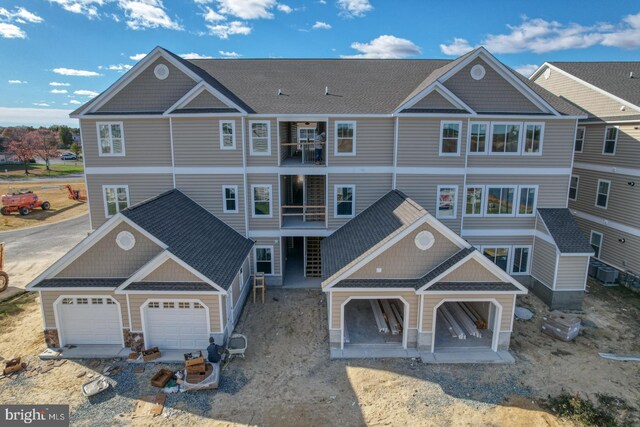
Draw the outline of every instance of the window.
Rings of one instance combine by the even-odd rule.
[[[521,186],[519,189],[519,204],[518,209],[517,216],[531,216],[535,215],[535,208],[537,196],[537,186]]]
[[[190,303],[188,302],[179,302],[178,304],[178,308],[183,309],[189,309],[190,307]]]
[[[255,246],[255,271],[264,273],[265,275],[269,275],[273,274],[274,267],[273,262],[273,246]]]
[[[105,209],[105,215],[107,218],[112,216],[128,207],[129,203],[129,197],[128,186],[119,186],[115,185],[113,186],[109,185],[107,186],[103,186]]]
[[[519,151],[521,123],[492,123],[492,135],[491,152],[498,154],[505,154],[518,153]]]
[[[223,186],[223,213],[238,213],[238,195],[237,197],[238,190],[238,186]]]
[[[512,274],[528,274],[529,270],[529,264],[531,247],[527,246],[520,247],[513,247]]]
[[[67,305],[72,305],[73,303],[73,299],[71,298],[63,298],[62,300],[62,304]]]
[[[577,127],[576,131],[576,135],[574,147],[574,151],[580,153],[584,152],[583,151],[584,142],[586,133],[586,128],[584,127]]]
[[[578,192],[579,180],[579,176],[574,176],[572,175],[570,179],[569,192],[569,199],[574,201],[577,200]]]
[[[509,253],[509,247],[483,247],[483,254],[498,266],[505,271],[508,271],[509,263],[508,265]]]
[[[590,243],[595,253],[594,257],[599,259],[603,241],[603,234],[595,231],[591,231],[590,239]]]
[[[525,133],[522,151],[523,155],[541,155],[542,151],[544,128],[544,123],[525,123]]]
[[[253,203],[253,208],[252,217],[265,217],[272,218],[271,199],[271,193],[272,185],[252,185]]]
[[[611,185],[610,181],[604,180],[598,180],[597,188],[596,203],[596,207],[601,207],[606,209],[608,205],[608,199]]]
[[[440,137],[440,150],[439,154],[442,156],[453,155],[459,155],[461,130],[462,122],[441,122]]]
[[[149,302],[148,304],[148,308],[159,308],[160,306],[159,307],[159,302]]]
[[[91,304],[95,304],[98,305],[103,304],[103,299],[101,298],[93,298],[92,297]]]
[[[483,187],[469,187],[466,189],[465,204],[465,216],[481,216],[483,212]]]
[[[487,215],[513,215],[513,207],[515,187],[487,187],[487,195],[485,203]]]
[[[232,121],[220,121],[220,149],[225,150],[231,150],[236,148],[235,141],[235,121],[231,120]]]
[[[197,309],[203,309],[204,307],[203,305],[197,302],[194,303],[194,308]]]
[[[486,154],[487,131],[488,127],[488,123],[472,123],[471,125],[469,145],[469,152],[472,154]]]
[[[335,206],[334,217],[353,217],[355,209],[354,210],[355,196],[355,186],[351,185],[335,185]]]
[[[174,303],[172,302],[163,302],[163,308],[167,309],[171,309],[174,308]]]
[[[335,156],[348,155],[356,155],[356,122],[336,122],[336,128],[335,135],[336,133]]]
[[[125,156],[124,142],[123,122],[111,123],[98,122],[97,125],[98,140],[99,146],[99,156]]]
[[[608,155],[615,155],[617,139],[618,137],[618,127],[614,126],[610,127],[605,127],[605,134],[603,148],[603,154]]]
[[[271,155],[270,126],[270,122],[266,121],[251,121],[250,126],[251,130],[250,135],[250,155],[262,155],[267,156]]]
[[[88,303],[88,298],[77,298],[76,301],[77,304],[80,305],[87,305]]]
[[[114,305],[117,303],[111,298],[106,298],[106,303],[109,305]]]
[[[457,186],[438,186],[437,190],[438,192],[438,199],[436,213],[436,218],[455,218],[457,209],[456,210],[457,200]]]

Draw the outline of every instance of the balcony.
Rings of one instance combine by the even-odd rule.
[[[282,228],[296,228],[315,229],[326,228],[327,212],[325,199],[326,189],[326,177],[323,175],[283,175],[281,178],[281,187],[282,195],[280,211]]]
[[[279,128],[280,142],[279,149],[281,166],[302,166],[317,167],[326,165],[326,122],[279,122]]]
[[[281,220],[282,228],[300,228],[317,229],[326,228],[326,207],[318,205],[314,206],[310,205],[285,205],[281,207]]]

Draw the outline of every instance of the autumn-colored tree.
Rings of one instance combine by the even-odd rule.
[[[35,153],[32,141],[25,136],[29,133],[26,128],[15,128],[9,133],[7,133],[6,137],[8,141],[7,147],[7,151],[15,156],[20,162],[24,163],[25,171],[25,175],[29,175],[29,170],[28,168],[29,162],[33,157]]]
[[[77,157],[79,157],[82,151],[82,148],[80,144],[74,142],[74,143],[71,144],[70,149]]]
[[[45,161],[47,171],[50,171],[50,159],[58,156],[58,137],[57,133],[45,128],[41,128],[30,132],[25,135],[25,139],[28,141],[35,153]]]

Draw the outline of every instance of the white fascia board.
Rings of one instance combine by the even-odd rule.
[[[140,280],[147,276],[165,262],[169,259],[168,251],[164,250],[141,267],[123,283],[117,287],[114,293],[118,294],[122,292],[125,287],[132,283]]]
[[[575,162],[573,167],[576,169],[581,169],[613,174],[619,175],[623,175],[635,177],[640,177],[640,168],[634,168],[615,166],[591,163]]]
[[[458,108],[467,110],[470,113],[462,113],[463,116],[476,115],[476,112],[453,93],[438,81],[435,81],[417,94],[411,99],[394,110],[393,114],[398,115],[402,110],[410,108],[424,98],[434,91],[438,93],[442,96],[449,102]]]
[[[66,287],[62,286],[60,287],[53,287],[39,288],[31,289],[32,291],[43,292],[51,291],[80,292],[95,291],[99,291],[114,292],[114,287]],[[25,289],[28,291],[30,289]]]
[[[187,295],[219,295],[219,293],[214,290],[210,291],[184,291],[174,290],[168,291],[148,290],[150,291],[134,290],[136,291],[131,291],[117,292],[120,294],[137,295],[135,294],[144,295],[155,295],[156,297],[160,297],[164,294],[169,294],[174,295],[172,294]]]
[[[373,294],[377,292],[416,292],[415,288],[368,288],[364,287],[348,288],[336,288],[334,287],[330,289],[324,288],[323,287],[323,291],[330,292],[338,294],[342,292],[362,292],[364,291]]]
[[[121,121],[125,119],[166,119],[160,114],[92,114],[90,115],[70,115],[70,118],[84,119],[109,120],[111,121],[116,120]]]
[[[206,91],[223,102],[226,105],[231,108],[235,108],[241,113],[230,113],[234,115],[247,115],[246,111],[216,89],[204,81],[201,81],[189,91],[181,98],[164,112],[162,116],[167,116],[176,109],[182,108],[198,96],[203,92]],[[178,117],[181,115],[176,115],[174,116]]]

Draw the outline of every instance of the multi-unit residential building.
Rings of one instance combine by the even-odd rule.
[[[441,317],[444,306],[462,301],[489,323],[483,339],[464,343],[496,352],[509,347],[516,296],[530,289],[552,306],[576,307],[581,304],[591,246],[579,230],[567,208],[577,123],[586,113],[509,69],[481,47],[455,60],[371,60],[297,59],[187,60],[157,47],[107,90],[71,114],[80,120],[93,234],[28,287],[41,293],[46,332],[50,345],[96,343],[100,321],[76,330],[75,321],[96,300],[92,318],[107,318],[103,341],[128,347],[152,345],[168,348],[201,346],[209,335],[224,338],[233,329],[254,273],[264,273],[269,285],[317,287],[325,292],[332,356],[341,357],[355,344],[386,344],[403,354],[455,347]],[[378,336],[376,329],[364,343],[350,317],[368,311],[373,327],[375,304],[391,300],[398,324],[391,339]],[[195,331],[186,338],[177,331]]]
[[[640,189],[636,184],[640,176],[640,62],[551,62],[543,65],[531,76],[531,80],[555,94],[573,103],[588,113],[588,117],[580,120],[575,139],[575,157],[569,195],[569,206],[578,222],[589,238],[597,258],[623,271],[640,274]]]

